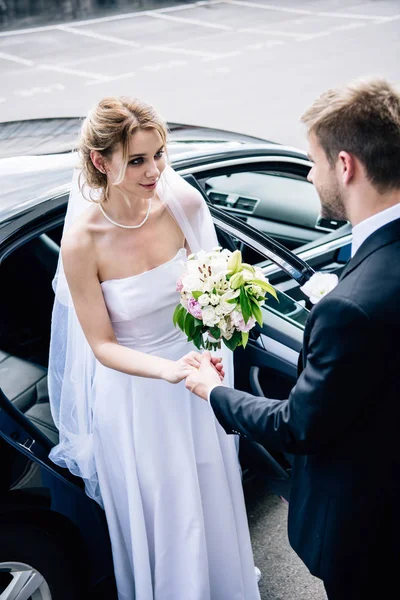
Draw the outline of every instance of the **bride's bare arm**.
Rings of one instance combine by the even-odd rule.
[[[172,383],[177,383],[186,377],[193,369],[199,365],[199,354],[195,352],[190,352],[179,360],[174,361],[151,355],[122,346],[116,339],[107,310],[99,281],[93,243],[89,234],[80,230],[79,233],[75,230],[74,234],[68,232],[61,245],[62,258],[65,273],[77,316],[86,338],[98,361],[105,366],[132,375],[151,378],[164,379]]]

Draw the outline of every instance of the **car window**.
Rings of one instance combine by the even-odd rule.
[[[224,207],[241,214],[285,222],[307,227],[314,227],[320,208],[318,196],[314,187],[303,177],[268,171],[243,171],[210,177],[205,183],[206,193],[213,204]]]
[[[271,236],[291,250],[320,238],[344,223],[336,221],[320,220],[320,202],[315,187],[307,181],[308,167],[296,165],[298,172],[289,173],[277,167],[266,170],[243,170],[227,171],[203,179],[202,184],[211,204],[228,211],[243,219],[257,229]]]

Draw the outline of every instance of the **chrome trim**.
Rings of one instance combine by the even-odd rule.
[[[280,161],[279,162],[283,163],[298,164],[303,166],[312,167],[312,163],[308,160],[276,155],[269,156],[254,156],[242,158],[235,158],[215,163],[204,164],[190,168],[178,169],[179,174],[184,175],[197,173],[205,170],[216,169],[224,167],[250,164],[256,162],[263,162],[267,163]]]
[[[341,237],[324,243],[314,248],[312,248],[303,252],[296,253],[296,257],[297,256],[306,262],[317,257],[329,252],[336,250],[352,242],[352,234],[348,234]],[[265,275],[267,276],[278,271],[277,265],[268,265],[264,267],[261,267]]]
[[[258,252],[262,255],[267,257],[280,267],[290,276],[296,279],[302,276],[302,272],[287,261],[279,256],[275,253],[267,248],[261,243],[255,240],[250,236],[229,224],[227,224],[220,218],[213,216],[214,224],[227,233],[236,237],[242,242],[246,244]]]
[[[263,334],[260,335],[262,345],[265,350],[271,355],[275,357],[285,361],[295,367],[297,367],[299,357],[299,353],[291,348]]]

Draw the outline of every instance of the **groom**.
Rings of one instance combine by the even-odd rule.
[[[354,82],[341,89],[330,90],[317,99],[301,118],[308,131],[309,155],[314,164],[308,177],[319,192],[322,216],[328,218],[349,220],[353,227],[352,258],[345,268],[336,287],[313,307],[304,331],[303,369],[288,399],[283,401],[252,395],[224,387],[210,361],[209,353],[204,353],[199,370],[187,378],[186,386],[201,397],[209,400],[217,418],[228,434],[235,431],[270,448],[295,455],[289,504],[288,533],[291,545],[312,573],[323,581],[329,600],[375,600],[398,597],[398,571],[400,567],[400,156],[400,95],[388,82],[378,79]]]

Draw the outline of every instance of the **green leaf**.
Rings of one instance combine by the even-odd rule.
[[[182,306],[182,310],[179,312],[177,320],[177,323],[180,328],[184,333],[185,331],[185,326],[184,326],[187,313],[186,309],[183,307]]]
[[[176,327],[178,319],[178,316],[181,308],[183,308],[181,304],[178,304],[175,309],[173,315],[173,323],[175,327]]]
[[[259,286],[260,287],[265,291],[267,292],[275,298],[277,299],[277,295],[275,289],[272,285],[265,281],[257,279],[255,279],[250,282],[252,283]]]
[[[200,333],[201,335],[201,329],[196,327],[193,328],[195,329],[193,329],[188,337],[188,341],[193,341]]]
[[[250,304],[249,300],[245,291],[242,287],[240,290],[240,303],[241,309],[245,323],[247,324],[248,321],[251,315],[251,311]]]
[[[192,340],[195,346],[199,349],[201,348],[202,342],[202,336],[200,331],[196,331],[195,335],[194,335]]]
[[[192,294],[193,298],[197,301],[198,299],[203,293],[202,291],[193,291]]]
[[[195,329],[196,329],[194,321],[194,317],[188,312],[186,315],[184,323],[184,330],[188,338],[191,338],[194,333],[195,333]]]
[[[219,339],[221,335],[220,329],[217,327],[213,327],[209,329],[210,334],[216,339]]]
[[[173,315],[173,322],[176,327],[178,325],[181,330],[184,330],[184,320],[187,312],[185,308],[180,304],[176,307],[176,308]]]
[[[234,351],[241,342],[241,333],[237,331],[236,330],[230,340],[228,340],[224,338],[223,339],[224,344],[231,350]]]
[[[245,349],[246,346],[248,341],[249,335],[249,333],[247,332],[241,332],[242,344]]]
[[[251,307],[252,313],[260,327],[262,327],[263,323],[262,311],[257,302],[252,299],[251,300]]]

